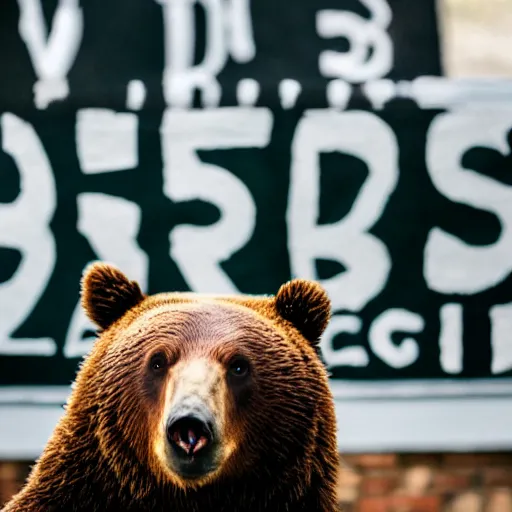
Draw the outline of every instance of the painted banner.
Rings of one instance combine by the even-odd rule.
[[[401,0],[303,1],[289,7],[289,2],[236,0],[99,2],[20,0],[5,5],[0,23],[0,63],[4,71],[0,91],[0,389],[69,385],[95,337],[79,306],[79,280],[85,264],[96,259],[112,261],[150,293],[175,290],[221,293],[273,293],[292,276],[319,280],[332,298],[334,314],[321,346],[333,379],[382,382],[412,379],[498,379],[512,375],[512,103],[506,99],[475,103],[460,101],[465,90],[442,77],[434,2]]]

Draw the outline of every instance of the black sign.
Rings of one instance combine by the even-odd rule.
[[[512,199],[511,156],[512,105],[506,104],[450,107],[438,94],[453,91],[449,83],[421,77],[440,74],[433,2],[384,1],[304,2],[291,7],[283,2],[205,1],[198,8],[179,1],[88,2],[80,7],[77,1],[20,2],[4,7],[0,35],[0,60],[4,69],[0,105],[0,386],[67,386],[73,380],[79,360],[91,347],[91,329],[78,304],[79,280],[84,266],[94,258],[113,262],[150,293],[173,290],[219,293],[273,293],[292,275],[319,280],[331,295],[335,314],[323,341],[323,353],[335,379],[368,380],[501,378],[512,375]]]
[[[441,72],[437,24],[434,0],[411,2],[407,0],[302,0],[291,5],[287,0],[204,0],[196,2],[179,0],[133,0],[128,4],[122,0],[86,0],[19,0],[2,6],[0,41],[0,65],[3,70],[0,97],[2,110],[32,109],[34,103],[42,108],[52,105],[54,111],[69,111],[72,106],[122,109],[127,107],[127,92],[135,105],[144,88],[144,109],[171,106],[205,106],[236,105],[251,101],[257,88],[256,104],[266,106],[291,103],[297,89],[296,102],[307,107],[326,106],[326,86],[335,78],[355,86],[380,79],[411,80],[419,76],[440,76]]]

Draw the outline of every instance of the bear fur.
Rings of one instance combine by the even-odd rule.
[[[82,280],[82,305],[89,318],[99,326],[99,335],[92,350],[81,365],[64,413],[22,490],[4,507],[3,512],[110,511],[243,512],[333,512],[337,510],[336,487],[338,464],[335,411],[326,371],[319,357],[319,339],[330,319],[330,302],[324,290],[315,282],[295,279],[283,285],[275,296],[213,296],[190,293],[167,293],[145,296],[138,285],[109,263],[95,262],[86,268]],[[201,400],[216,426],[215,437],[189,430],[188,436],[165,428],[174,403],[185,403],[186,396]],[[190,477],[176,469],[174,455],[201,474]],[[196,468],[205,442],[212,443],[211,451]]]

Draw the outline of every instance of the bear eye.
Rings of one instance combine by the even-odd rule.
[[[164,354],[160,353],[158,353],[153,356],[150,361],[150,369],[155,373],[162,373],[165,369],[167,365],[167,360]]]
[[[247,376],[249,372],[249,363],[244,359],[240,357],[236,357],[238,358],[233,359],[229,365],[228,372],[233,376],[239,378]]]

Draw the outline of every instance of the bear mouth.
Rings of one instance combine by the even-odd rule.
[[[185,417],[173,422],[168,429],[168,438],[171,444],[178,452],[181,456],[185,455],[190,458],[196,455],[210,445],[213,437],[210,429],[208,425],[199,419],[191,417]]]
[[[213,428],[205,421],[194,415],[187,415],[169,422],[167,430],[167,437],[169,442],[179,456],[193,457],[205,451],[205,449],[211,445],[213,441]]]
[[[214,416],[209,412],[207,407],[197,404],[193,407],[188,404],[184,405],[180,404],[174,410],[169,417],[166,426],[166,434],[169,450],[168,454],[170,458],[169,462],[174,472],[182,478],[191,479],[199,479],[214,471],[217,466],[218,458],[219,439],[217,439]]]

